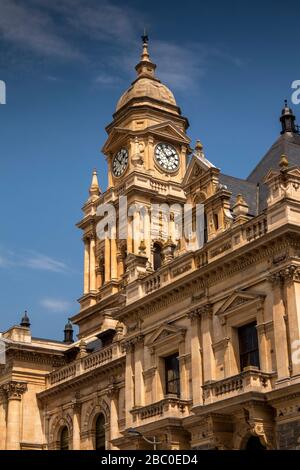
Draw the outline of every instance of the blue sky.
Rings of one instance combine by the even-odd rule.
[[[290,1],[174,1],[32,0],[0,0],[0,80],[5,80],[7,87],[7,104],[0,107],[0,185],[1,207],[0,256],[0,331],[20,321],[23,310],[28,309],[34,335],[61,339],[66,318],[78,312],[77,298],[82,294],[82,267],[83,255],[81,234],[74,224],[81,219],[81,206],[86,199],[93,167],[98,169],[101,187],[106,189],[106,165],[100,149],[106,137],[104,128],[111,120],[118,98],[135,77],[134,67],[140,55],[140,36],[145,24],[149,32],[151,57],[157,64],[157,76],[171,88],[183,113],[189,120],[192,145],[198,137],[203,142],[207,158],[228,174],[245,177],[277,137],[280,129],[278,120],[284,98],[290,99],[292,81],[300,78],[298,46],[299,42],[299,5]]]

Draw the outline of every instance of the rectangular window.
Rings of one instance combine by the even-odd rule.
[[[240,361],[241,371],[248,366],[253,366],[260,367],[259,358],[258,338],[257,336],[256,323],[254,322],[238,328],[239,345]]]
[[[178,396],[180,396],[180,383],[179,364],[178,353],[165,358],[165,368],[166,390],[166,394],[174,394]]]

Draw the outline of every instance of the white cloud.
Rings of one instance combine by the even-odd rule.
[[[140,29],[139,25],[144,24],[143,19],[144,15],[137,11],[125,5],[119,6],[105,0],[89,1],[84,2],[71,0],[65,0],[51,3],[52,7],[56,4],[61,12],[62,4],[65,9],[66,19],[67,23],[83,34],[90,36],[94,39],[108,41],[112,41],[120,44],[128,43],[136,38],[136,32]]]
[[[99,73],[95,79],[95,83],[105,87],[112,87],[120,84],[121,82],[120,76],[119,78],[118,76],[111,74],[111,75],[104,72],[103,73]]]
[[[21,259],[20,264],[28,268],[34,269],[54,272],[58,273],[62,273],[68,271],[68,268],[66,264],[62,262],[43,254],[32,251],[22,260]]]
[[[158,65],[158,70],[157,74],[162,81],[172,88],[179,90],[194,89],[197,82],[205,73],[208,66],[209,52],[207,48],[199,44],[191,46],[190,44],[180,45],[164,41],[153,41],[153,45],[151,44],[152,53],[154,60]]]
[[[51,18],[47,13],[31,6],[30,3],[25,6],[14,0],[1,0],[0,30],[0,34],[5,39],[16,44],[20,47],[24,49],[28,48],[36,52],[51,56],[55,56],[65,59],[77,59],[82,58],[80,52],[73,47],[62,35],[58,33],[54,23]]]
[[[66,273],[71,271],[67,265],[62,261],[53,258],[47,255],[32,250],[21,253],[16,253],[11,251],[5,250],[1,247],[0,248],[2,252],[0,255],[0,268],[15,267],[20,267],[37,270],[52,272],[57,273]]]
[[[100,62],[99,71],[93,82],[105,87],[115,86],[122,82],[127,75],[129,82],[134,73],[134,66],[139,59],[138,40],[142,25],[152,22],[145,15],[142,7],[132,8],[125,4],[119,4],[106,0],[27,0],[26,3],[15,0],[1,0],[0,33],[4,39],[11,41],[21,47],[45,56],[67,59],[87,60],[95,77],[95,68]],[[150,35],[150,52],[153,59],[158,65],[157,76],[171,88],[181,91],[196,91],[199,87],[199,82],[203,76],[207,74],[212,64],[217,61],[229,63],[234,67],[240,67],[243,63],[241,59],[233,56],[225,50],[223,46],[217,47],[211,44],[196,42],[190,43],[186,41],[179,44],[163,40],[156,40]],[[87,38],[99,46],[99,54],[94,47],[87,47]]]
[[[156,76],[165,84],[175,91],[188,91],[192,92],[199,89],[199,83],[204,76],[208,73],[212,65],[218,61],[221,61],[230,64],[234,67],[240,67],[244,64],[240,59],[232,56],[226,50],[202,43],[191,43],[187,42],[180,44],[174,43],[170,41],[151,39],[149,43],[149,51],[151,60],[157,64]],[[133,76],[134,72],[134,67],[139,59],[139,52],[137,49],[137,43],[134,47],[128,46],[126,50],[122,50],[110,58],[110,62],[114,69],[119,73],[125,71],[128,75]]]
[[[0,256],[0,267],[3,267],[7,266],[8,262],[9,261],[2,256]]]
[[[132,41],[136,36],[135,32],[139,25],[143,23],[141,15],[135,10],[123,5],[118,6],[104,0],[89,0],[85,1],[77,0],[28,0],[22,3],[17,0],[1,0],[0,33],[4,39],[16,44],[24,49],[29,49],[46,56],[54,56],[58,58],[81,60],[85,59],[85,55],[75,43],[78,36],[90,37],[95,40],[105,41],[121,45]]]
[[[67,313],[70,309],[72,307],[72,303],[68,301],[59,299],[49,298],[45,298],[40,301],[40,305],[46,309],[52,312],[63,313]]]

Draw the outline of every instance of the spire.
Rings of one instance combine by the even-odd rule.
[[[138,75],[138,79],[140,77],[150,77],[154,78],[154,72],[156,68],[156,65],[151,61],[148,50],[148,46],[149,38],[147,34],[146,33],[146,29],[144,29],[144,33],[141,37],[142,41],[142,50],[141,59],[139,63],[135,67]]]
[[[146,28],[144,28],[144,33],[141,37],[143,45],[143,48],[141,58],[142,61],[146,61],[150,62],[150,58],[148,50],[148,46],[149,38],[146,32]]]
[[[95,168],[93,171],[92,178],[92,180],[91,185],[89,191],[90,197],[97,196],[99,196],[101,192],[100,189],[98,181],[97,172]]]
[[[295,115],[294,115],[292,110],[288,105],[287,100],[285,100],[284,103],[284,107],[281,114],[280,120],[282,127],[281,135],[287,132],[296,133],[297,131],[295,124]]]
[[[26,309],[20,323],[20,326],[28,328],[30,327],[30,321],[28,315],[27,316],[27,312]]]
[[[68,322],[65,326],[64,333],[64,343],[70,344],[74,342],[73,337],[73,328],[72,324],[69,319]]]

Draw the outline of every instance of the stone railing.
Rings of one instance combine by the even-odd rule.
[[[90,371],[110,362],[111,361],[116,359],[125,355],[125,353],[121,349],[119,343],[113,343],[113,344],[96,352],[87,355],[75,361],[71,364],[63,367],[52,372],[48,375],[46,380],[48,388],[58,384],[74,378]]]
[[[148,278],[145,281],[145,293],[148,294],[160,288],[161,286],[161,278],[160,274],[156,274],[152,275]]]
[[[152,420],[153,416],[157,419],[171,418],[182,418],[188,415],[191,402],[187,400],[183,400],[175,396],[170,395],[157,402],[147,405],[140,407],[134,408],[131,412],[133,416],[133,421],[135,425],[147,422],[147,420]]]
[[[259,217],[256,217],[254,220],[247,223],[243,227],[243,237],[245,241],[249,242],[256,239],[261,237],[262,236],[267,233],[267,218],[265,214],[264,214]]]
[[[85,358],[83,360],[83,366],[84,370],[89,370],[93,368],[97,367],[112,360],[113,356],[113,348],[114,347],[110,346],[108,347],[91,354]]]
[[[49,380],[49,384],[54,385],[58,383],[62,382],[75,376],[76,374],[76,364],[70,364],[72,365],[65,366],[51,373],[50,374],[48,378]]]
[[[268,392],[272,389],[274,374],[262,372],[255,367],[250,367],[240,373],[240,374],[217,381],[211,381],[202,386],[204,403],[207,404],[244,393],[254,391],[263,393]]]

